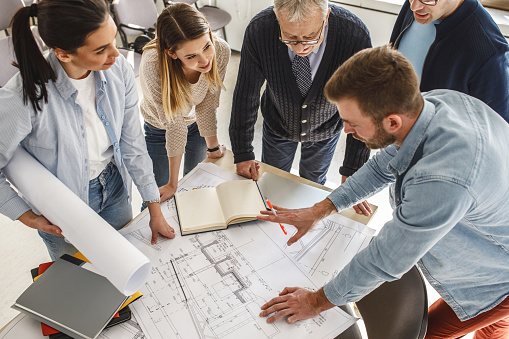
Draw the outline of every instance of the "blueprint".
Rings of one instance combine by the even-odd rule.
[[[159,238],[156,245],[150,245],[151,232],[148,224],[149,218],[147,211],[143,212],[127,227],[121,230],[122,234],[151,260],[153,267],[148,279],[141,291],[144,296],[130,305],[145,336],[149,339],[170,338],[247,338],[333,338],[357,320],[336,307],[323,313],[315,318],[290,324],[283,320],[270,324],[266,324],[266,318],[259,318],[260,307],[287,286],[297,286],[315,290],[331,279],[350,259],[354,254],[367,245],[373,233],[369,228],[338,215],[323,220],[310,232],[298,242],[290,247],[285,246],[291,234],[285,236],[277,224],[258,221],[231,226],[226,230],[180,236],[177,215],[173,199],[160,204],[166,219],[176,232],[176,239]],[[214,186],[224,181],[239,179],[236,175],[211,164],[201,164],[179,183],[179,191]],[[196,213],[206,213],[206,206],[196,206]],[[295,233],[293,226],[287,225],[286,229]]]

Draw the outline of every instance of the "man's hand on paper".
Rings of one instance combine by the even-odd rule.
[[[370,205],[367,201],[368,200],[364,200],[364,201],[356,205],[352,206],[353,207],[357,214],[363,214],[367,216],[370,216],[372,212]],[[346,180],[348,177],[343,175],[342,178],[341,183],[343,184]]]
[[[309,291],[309,290],[297,287],[285,287],[285,288],[279,295],[279,296],[272,299],[261,307],[262,311],[259,317],[265,317],[274,314],[267,319],[267,323],[272,323],[280,318],[287,317],[287,322],[291,324],[299,320],[303,320],[315,317],[320,313],[335,306],[326,297],[323,288],[315,292]]]
[[[277,216],[271,211],[259,211],[263,215],[256,217],[260,220],[268,221],[293,225],[297,228],[297,233],[288,240],[287,245],[289,246],[297,241],[316,225],[317,222],[326,217],[337,212],[336,208],[329,199],[324,199],[323,201],[318,203],[311,207],[300,209],[288,209],[276,206],[273,207],[277,212]]]
[[[174,230],[166,221],[160,207],[160,204],[156,202],[152,203],[146,203],[149,210],[150,216],[150,220],[149,224],[152,232],[151,244],[156,244],[158,235],[159,234],[167,238],[173,239],[175,236]]]
[[[61,229],[57,226],[53,225],[50,221],[45,218],[44,216],[35,214],[31,209],[23,214],[17,219],[29,227],[57,236],[63,237]]]
[[[259,174],[259,170],[260,166],[259,163],[258,163],[253,160],[250,160],[246,161],[240,162],[236,164],[236,170],[237,174],[241,175],[247,178],[253,179],[254,180],[258,180]]]
[[[160,187],[159,186],[159,190],[161,201],[161,202],[165,201],[171,198],[175,194],[177,187],[177,185],[174,185],[170,183],[167,184]]]

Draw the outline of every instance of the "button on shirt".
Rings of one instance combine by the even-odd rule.
[[[4,167],[12,156],[19,143],[45,167],[85,202],[88,203],[88,146],[85,134],[85,124],[83,116],[77,109],[75,98],[76,90],[54,54],[50,53],[47,59],[57,76],[57,81],[47,83],[48,103],[40,102],[43,111],[35,113],[30,103],[24,106],[22,95],[22,79],[18,72],[0,91],[0,165],[0,169]],[[98,112],[112,142],[115,153],[115,163],[124,180],[125,186],[130,190],[132,177],[144,201],[148,201],[158,198],[159,194],[152,170],[152,164],[147,152],[139,117],[138,100],[133,72],[123,56],[118,56],[114,65],[107,70],[95,72],[95,84]],[[0,171],[0,212],[14,220],[31,208],[10,186]]]
[[[69,79],[77,90],[76,101],[81,107],[85,121],[89,160],[89,180],[96,178],[105,168],[111,160],[113,156],[113,151],[112,142],[110,139],[103,123],[99,117],[97,112],[95,90],[95,72],[91,72],[85,79]]]
[[[462,321],[472,318],[496,306],[509,295],[509,209],[507,205],[509,198],[509,159],[508,155],[509,126],[499,115],[479,100],[457,92],[446,90],[435,90],[424,94],[425,101],[423,110],[400,148],[392,145],[382,150],[328,197],[339,210],[349,207],[391,183],[403,173],[400,205],[394,205],[394,186],[391,191],[391,203],[394,209],[393,219],[384,225],[378,236],[345,267],[324,289],[327,298],[336,305],[359,300],[382,282],[396,280],[417,263],[427,279]],[[419,149],[417,158],[414,166],[409,165]]]

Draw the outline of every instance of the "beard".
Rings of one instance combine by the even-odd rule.
[[[355,138],[365,143],[366,147],[370,149],[379,149],[384,148],[396,142],[396,137],[388,133],[382,128],[382,124],[377,124],[375,134],[371,139],[367,140],[360,137],[354,133],[351,135]]]

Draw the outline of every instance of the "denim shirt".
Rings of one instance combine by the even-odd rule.
[[[359,300],[383,282],[398,279],[417,263],[427,279],[462,321],[466,320],[493,308],[509,295],[509,124],[482,102],[472,97],[449,90],[435,90],[424,94],[425,100],[423,110],[399,149],[394,144],[382,150],[328,197],[339,210],[349,207],[385,187],[406,172],[401,183],[400,202],[394,200],[394,184],[390,192],[393,217],[365,249],[357,254],[352,260],[335,278],[323,287],[327,298],[336,305]]]
[[[29,102],[25,105],[23,101],[22,78],[18,72],[0,91],[0,212],[14,220],[30,209],[36,210],[22,199],[10,186],[1,170],[9,161],[19,144],[25,149],[88,205],[89,177],[89,161],[84,115],[82,109],[76,102],[77,91],[70,81],[55,55],[51,52],[47,58],[57,77],[55,82],[51,81],[47,82],[48,102],[40,101],[42,111],[36,113]],[[95,71],[97,111],[110,138],[114,149],[114,159],[130,195],[132,176],[144,202],[157,198],[159,194],[152,170],[152,164],[147,152],[140,121],[138,99],[133,72],[124,57],[120,55],[113,66],[104,71]]]

